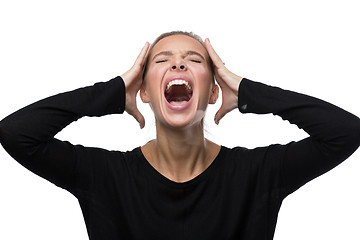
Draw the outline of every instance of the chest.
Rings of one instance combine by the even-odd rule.
[[[91,205],[90,210],[96,217],[90,218],[88,222],[95,222],[99,225],[122,236],[126,235],[133,239],[215,239],[233,239],[245,236],[254,224],[265,226],[262,222],[268,221],[267,209],[273,207],[274,203],[271,194],[259,194],[253,185],[245,183],[240,183],[232,181],[215,179],[179,187],[170,186],[148,179],[138,179],[122,184],[115,184],[111,187],[102,188],[96,195]],[[99,218],[98,212],[107,217]],[[98,222],[102,218],[107,220]]]

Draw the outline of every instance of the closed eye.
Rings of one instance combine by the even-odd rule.
[[[157,60],[159,61],[155,61],[155,63],[162,63],[168,61],[166,60]]]
[[[190,60],[191,62],[200,63],[202,62],[198,60]]]

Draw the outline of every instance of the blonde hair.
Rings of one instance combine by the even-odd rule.
[[[201,37],[198,35],[192,32],[182,31],[170,31],[172,32],[168,32],[164,33],[157,37],[151,45],[149,51],[149,53],[145,61],[144,65],[143,76],[143,80],[144,80],[147,70],[147,68],[149,57],[151,54],[151,52],[155,45],[161,40],[167,37],[175,35],[184,35],[192,38],[196,40],[206,49],[205,44]],[[214,74],[214,69],[212,61],[210,57],[209,56],[210,67],[213,74]]]

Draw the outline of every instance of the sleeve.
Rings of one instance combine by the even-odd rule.
[[[86,148],[79,145],[75,146],[66,141],[61,141],[53,137],[70,123],[84,116],[101,116],[109,114],[123,113],[125,109],[125,88],[124,83],[120,76],[109,81],[97,83],[92,86],[81,88],[46,98],[21,109],[3,119],[0,123],[0,141],[4,148],[12,157],[29,170],[63,188],[71,188],[74,183],[76,176],[76,169],[79,162],[79,157],[87,156]],[[104,150],[97,150],[88,148],[92,154],[100,153],[104,153]]]
[[[280,116],[283,120],[287,120],[307,132],[310,136],[298,142],[292,142],[288,144],[272,148],[278,152],[271,155],[280,157],[280,170],[286,195],[291,193],[309,181],[323,174],[339,164],[351,155],[359,147],[360,141],[360,119],[356,116],[340,108],[322,100],[313,97],[252,81],[244,78],[239,86],[238,101],[238,107],[241,113],[248,113],[265,114],[270,113]]]

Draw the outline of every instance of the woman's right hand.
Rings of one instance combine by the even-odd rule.
[[[140,125],[140,128],[143,128],[145,125],[145,120],[143,116],[140,112],[137,107],[136,100],[136,96],[141,87],[142,83],[143,68],[145,61],[150,45],[147,41],[144,47],[143,47],[134,64],[128,71],[121,75],[122,78],[125,84],[126,98],[125,107],[125,111],[129,114],[133,116]]]

